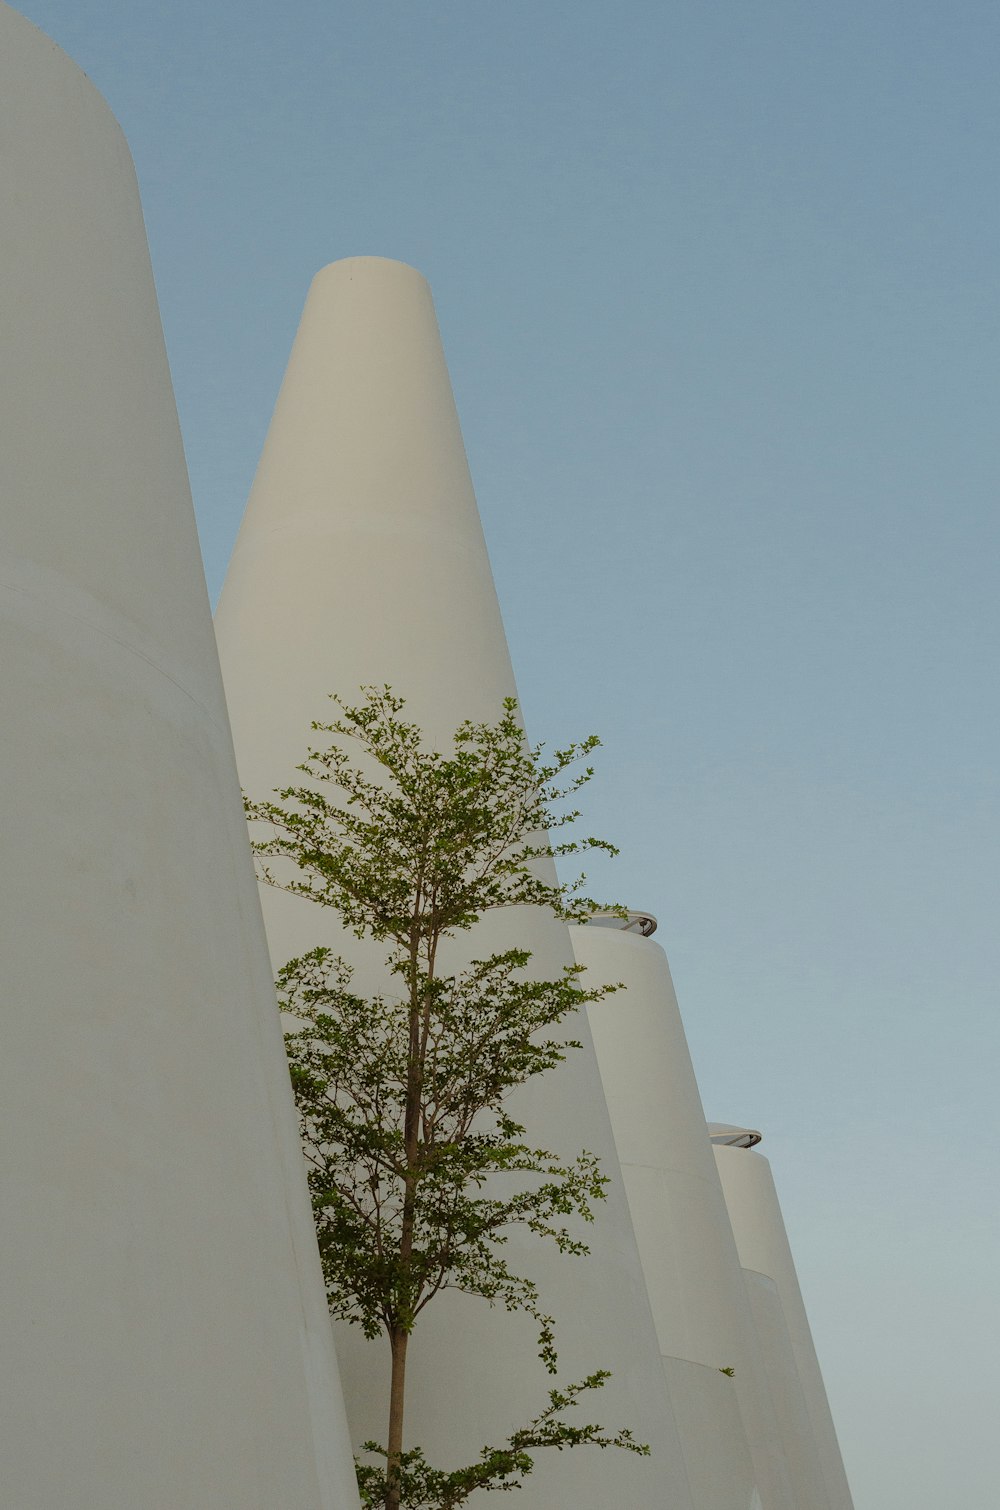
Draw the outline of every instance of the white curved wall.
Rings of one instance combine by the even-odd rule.
[[[781,1418],[786,1451],[794,1471],[802,1510],[854,1510],[768,1159],[755,1151],[718,1145],[714,1151],[761,1342],[767,1360],[773,1395]]]
[[[202,571],[134,173],[122,133],[94,88],[51,41],[0,5],[0,200],[4,204],[0,302],[0,697],[4,711],[0,780],[4,843],[0,906],[5,1004],[0,1035],[3,1200],[0,1277],[2,1503],[15,1510],[348,1510],[357,1500]]]
[[[754,1355],[753,1335],[736,1247],[705,1128],[704,1116],[665,953],[652,939],[611,927],[588,925],[570,928],[575,955],[595,982],[622,982],[626,989],[587,1009],[653,1312],[670,1395],[678,1421],[693,1501],[699,1510],[734,1510],[763,1504],[765,1510],[798,1510],[790,1487],[776,1422],[759,1360]],[[736,1369],[733,1379],[719,1372],[724,1366]]]
[[[327,694],[335,690],[351,700],[361,683],[391,684],[434,742],[447,741],[462,718],[495,719],[514,681],[429,289],[414,269],[381,258],[354,258],[326,267],[313,281],[218,610],[217,630],[240,770],[246,790],[258,796],[285,782],[304,751],[309,722],[328,714]],[[534,1275],[557,1318],[564,1379],[609,1367],[615,1379],[578,1417],[629,1426],[655,1449],[653,1460],[596,1450],[544,1455],[519,1499],[526,1508],[604,1510],[612,1503],[686,1508],[689,1502],[624,1193],[618,1180],[588,1237],[593,1251],[587,1261],[550,1255],[533,1239],[511,1238],[510,1256]],[[450,1293],[429,1307],[410,1346],[408,1439],[448,1466],[475,1457],[484,1442],[500,1440],[544,1403],[549,1381],[535,1358],[533,1326]],[[523,1096],[518,1107],[536,1140],[569,1154],[585,1146],[599,1153],[614,1174],[614,1146],[586,1023],[581,1023],[586,1045],[555,1075]],[[301,899],[265,891],[265,915],[274,962],[328,939],[357,964],[361,983],[385,982],[381,952],[340,933],[332,916]],[[385,1347],[342,1327],[338,1345],[354,1436],[385,1439]],[[565,925],[531,914],[491,918],[471,938],[474,953],[526,940],[543,974],[556,974],[572,958]]]

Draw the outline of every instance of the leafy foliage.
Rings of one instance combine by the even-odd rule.
[[[540,1311],[535,1285],[511,1272],[499,1251],[515,1223],[553,1241],[564,1253],[585,1254],[587,1245],[570,1234],[563,1219],[574,1213],[589,1221],[606,1182],[593,1155],[583,1152],[570,1164],[524,1142],[525,1129],[505,1112],[503,1102],[510,1089],[558,1064],[573,1041],[531,1037],[599,993],[583,991],[572,968],[561,981],[535,982],[516,978],[530,958],[526,951],[509,950],[454,976],[418,979],[421,1018],[419,1126],[414,1147],[408,1150],[406,1124],[411,1069],[407,1001],[389,997],[361,998],[350,993],[347,968],[324,948],[286,965],[278,978],[282,1006],[303,1024],[286,1037],[331,1308],[336,1315],[360,1324],[369,1338],[398,1328],[410,1332],[419,1313],[440,1289],[455,1288],[533,1315],[540,1325],[543,1357],[554,1372],[551,1320]],[[541,1174],[530,1187],[502,1196],[490,1175]],[[409,1242],[404,1241],[408,1191],[415,1190]]]
[[[276,793],[280,802],[245,802],[249,818],[270,824],[270,836],[254,843],[266,881],[333,909],[354,934],[388,944],[386,991],[373,997],[355,994],[349,965],[322,946],[288,963],[277,978],[281,1005],[297,1022],[286,1038],[330,1307],[373,1338],[385,1332],[392,1354],[388,1441],[384,1467],[358,1466],[366,1502],[397,1510],[460,1505],[475,1489],[513,1489],[531,1468],[530,1448],[592,1444],[640,1449],[628,1433],[569,1427],[556,1414],[608,1377],[601,1372],[550,1396],[550,1406],[500,1448],[484,1448],[479,1463],[447,1473],[429,1467],[419,1449],[402,1450],[406,1351],[417,1317],[436,1294],[449,1287],[533,1316],[539,1328],[539,1355],[551,1374],[557,1367],[553,1324],[532,1281],[512,1271],[502,1253],[512,1227],[523,1226],[570,1256],[588,1253],[575,1221],[589,1222],[606,1184],[594,1155],[584,1151],[571,1160],[532,1145],[505,1105],[513,1089],[553,1069],[578,1042],[556,1031],[568,1016],[616,987],[584,988],[577,966],[553,980],[532,980],[527,950],[510,948],[449,973],[442,969],[441,944],[497,908],[538,905],[568,920],[587,917],[597,904],[554,877],[553,858],[612,846],[595,839],[548,841],[579,816],[569,801],[593,771],[570,772],[599,742],[593,737],[545,759],[527,746],[510,698],[496,724],[462,723],[448,756],[425,748],[419,728],[401,717],[405,703],[388,688],[367,688],[364,703],[351,708],[335,697],[340,716],[312,730],[332,737],[326,748],[311,748],[301,770],[309,780]]]
[[[647,1456],[650,1448],[637,1442],[627,1429],[610,1435],[597,1425],[574,1427],[559,1419],[559,1413],[574,1405],[581,1392],[602,1387],[609,1373],[600,1371],[563,1390],[550,1390],[548,1407],[529,1423],[511,1435],[502,1448],[483,1447],[478,1462],[450,1472],[432,1469],[419,1448],[402,1453],[399,1460],[400,1510],[456,1510],[477,1490],[510,1491],[521,1487],[521,1483],[532,1471],[535,1463],[528,1449],[551,1448],[558,1450],[583,1445],[620,1447]],[[384,1506],[389,1485],[387,1470],[376,1465],[358,1464],[358,1481],[363,1506]],[[365,1451],[386,1458],[385,1451],[374,1442],[364,1443]]]
[[[425,951],[446,933],[471,927],[488,909],[524,904],[544,905],[568,920],[585,920],[597,905],[579,894],[581,882],[566,887],[532,869],[532,861],[595,849],[618,853],[608,842],[588,837],[552,845],[545,835],[575,822],[580,811],[557,809],[594,775],[591,766],[559,785],[566,771],[600,744],[596,735],[558,752],[545,764],[540,750],[527,749],[512,697],[506,699],[497,725],[463,722],[455,734],[453,756],[424,750],[420,728],[399,718],[406,702],[388,689],[367,688],[365,703],[350,708],[334,697],[342,715],[330,724],[313,723],[312,730],[336,737],[328,749],[311,749],[300,769],[319,785],[290,786],[277,794],[291,809],[268,802],[246,804],[249,817],[271,823],[274,837],[254,845],[261,858],[291,858],[302,875],[280,882],[265,864],[261,873],[266,880],[334,908],[348,928],[410,951],[415,933]],[[351,741],[368,757],[366,764],[352,764]]]

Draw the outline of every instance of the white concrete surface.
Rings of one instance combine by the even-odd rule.
[[[429,288],[413,268],[383,259],[357,257],[324,268],[312,284],[219,607],[217,629],[240,769],[246,790],[259,797],[286,781],[304,752],[310,720],[327,717],[332,690],[352,699],[362,683],[391,684],[435,743],[447,741],[462,718],[495,719],[514,681]],[[588,1237],[593,1255],[587,1260],[552,1255],[534,1239],[514,1235],[508,1254],[536,1278],[557,1319],[564,1379],[608,1367],[616,1377],[578,1416],[630,1427],[655,1450],[650,1461],[613,1450],[544,1454],[518,1502],[527,1510],[601,1510],[613,1504],[690,1510],[687,1488],[623,1188],[618,1178]],[[499,1440],[543,1405],[550,1382],[535,1357],[532,1324],[448,1293],[430,1305],[410,1345],[408,1439],[448,1466],[472,1459],[485,1442]],[[614,1146],[586,1020],[573,1027],[586,1043],[559,1072],[518,1099],[534,1139],[569,1155],[588,1147],[616,1174]],[[319,942],[332,942],[359,966],[360,983],[385,982],[381,950],[342,935],[333,916],[302,899],[265,891],[265,916],[275,965]],[[338,1342],[354,1437],[385,1439],[385,1347],[342,1327]],[[543,916],[502,916],[483,923],[470,940],[477,956],[518,939],[533,948],[538,972],[553,976],[572,958],[566,927]]]
[[[747,1285],[781,1423],[786,1450],[797,1487],[798,1505],[804,1510],[853,1510],[852,1501],[789,1244],[768,1160],[755,1150],[715,1145],[714,1152]]]
[[[696,1510],[799,1510],[791,1489],[770,1393],[757,1350],[739,1260],[705,1126],[704,1115],[665,953],[654,940],[613,926],[590,924],[570,928],[575,955],[595,981],[622,982],[626,988],[587,1009],[654,1316],[671,1400],[678,1420],[686,1467]],[[719,1371],[727,1366],[736,1370],[732,1379]]]
[[[357,1499],[213,636],[134,172],[122,132],[89,81],[46,36],[0,4],[0,691],[4,722],[0,753],[0,947],[5,995],[0,1031],[3,1220],[0,1226],[0,1503],[15,1510],[349,1510]]]

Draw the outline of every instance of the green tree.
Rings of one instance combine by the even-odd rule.
[[[419,1448],[403,1450],[407,1353],[417,1318],[436,1295],[450,1287],[534,1317],[541,1360],[552,1375],[558,1366],[552,1322],[533,1281],[511,1270],[502,1251],[511,1228],[520,1224],[570,1256],[588,1253],[570,1219],[590,1220],[607,1183],[594,1156],[583,1151],[570,1161],[526,1141],[526,1130],[506,1109],[510,1091],[555,1067],[578,1042],[552,1033],[571,1014],[615,988],[585,989],[575,966],[553,981],[529,978],[529,952],[514,947],[448,971],[446,942],[496,908],[533,905],[570,920],[588,916],[595,904],[554,877],[553,858],[612,846],[595,839],[549,840],[578,817],[570,800],[593,772],[578,766],[599,742],[593,737],[550,756],[526,747],[512,698],[495,724],[462,723],[449,755],[429,750],[392,690],[368,688],[355,708],[334,697],[339,717],[311,728],[332,740],[298,767],[309,780],[276,793],[280,801],[246,802],[248,818],[269,824],[269,836],[254,841],[263,880],[332,909],[348,930],[387,945],[386,991],[370,997],[353,993],[351,969],[326,946],[288,962],[277,977],[281,1005],[299,1024],[286,1038],[330,1308],[373,1338],[384,1333],[392,1355],[386,1444],[364,1444],[377,1461],[358,1464],[363,1503],[391,1510],[453,1510],[478,1489],[513,1488],[532,1469],[532,1449],[593,1444],[647,1452],[628,1431],[569,1425],[561,1414],[608,1377],[604,1370],[550,1394],[547,1408],[498,1448],[484,1448],[478,1462],[449,1472],[430,1468]]]

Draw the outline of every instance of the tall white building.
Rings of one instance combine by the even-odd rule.
[[[798,1505],[804,1510],[852,1510],[852,1500],[768,1159],[757,1152],[748,1130],[711,1123],[709,1129],[754,1317],[760,1352],[779,1414],[786,1459],[798,1485]]]
[[[89,81],[45,35],[0,4],[0,332],[0,835],[0,937],[5,1003],[0,1019],[0,1354],[0,1503],[12,1510],[344,1510],[358,1504],[339,1388],[183,456],[132,162],[118,125]]]
[[[333,690],[352,700],[361,684],[390,684],[439,749],[463,719],[494,720],[515,685],[429,289],[413,268],[378,258],[353,258],[323,269],[310,291],[215,619],[242,783],[256,797],[286,783],[304,752],[311,720],[325,718]],[[554,1255],[539,1240],[514,1233],[507,1251],[515,1268],[530,1273],[556,1318],[563,1379],[570,1381],[607,1367],[615,1377],[587,1409],[604,1424],[627,1425],[654,1450],[649,1460],[613,1450],[542,1454],[520,1498],[525,1508],[603,1510],[615,1503],[685,1510],[691,1503],[588,1025],[573,1026],[585,1046],[540,1085],[524,1089],[516,1108],[538,1142],[571,1155],[583,1147],[598,1153],[614,1180],[589,1240],[592,1255],[586,1260]],[[500,1441],[544,1406],[550,1381],[536,1358],[532,1322],[448,1292],[425,1312],[409,1350],[409,1439],[444,1467],[475,1459],[483,1443]],[[302,899],[271,891],[264,896],[265,920],[275,965],[319,943],[332,944],[356,965],[360,983],[391,988],[380,947],[361,945],[327,912]],[[338,1349],[355,1439],[385,1439],[387,1347],[345,1327],[338,1330]],[[477,957],[516,943],[531,948],[541,979],[556,976],[573,958],[565,925],[544,915],[497,915],[473,930],[469,945]]]
[[[239,795],[226,698],[244,787],[258,798],[289,781],[332,691],[352,701],[363,684],[392,685],[433,744],[446,744],[462,719],[495,720],[515,684],[429,290],[414,269],[378,258],[352,258],[322,270],[311,289],[219,607],[223,692],[132,162],[116,122],[85,77],[49,40],[0,2],[0,199],[6,207],[0,305],[0,692],[7,715],[0,750],[0,926],[7,1004],[0,1026],[3,1204],[0,1329],[8,1388],[0,1392],[1,1501],[15,1510],[357,1510],[351,1441],[385,1437],[387,1347],[340,1326],[334,1353],[272,983],[272,968],[319,943],[332,944],[354,963],[358,989],[389,988],[382,949],[345,935],[332,915],[300,898],[265,890],[262,919]],[[563,1383],[607,1367],[613,1380],[579,1409],[650,1444],[651,1457],[586,1449],[540,1457],[519,1501],[528,1510],[851,1510],[850,1497],[769,1170],[741,1130],[715,1128],[713,1156],[665,957],[644,926],[574,928],[527,909],[487,918],[465,942],[473,955],[526,946],[544,979],[577,960],[601,979],[628,985],[572,1026],[583,1047],[511,1104],[536,1141],[567,1155],[595,1151],[611,1181],[584,1259],[560,1256],[529,1235],[513,1233],[507,1254],[555,1314]],[[408,1438],[446,1468],[468,1461],[539,1411],[551,1382],[536,1357],[533,1322],[448,1293],[426,1312],[411,1346]]]
[[[769,1388],[758,1349],[736,1246],[705,1126],[704,1115],[666,957],[652,936],[656,924],[649,914],[634,913],[627,923],[610,916],[571,929],[576,958],[596,980],[622,983],[626,987],[587,1009],[651,1303],[670,1400],[679,1424],[683,1455],[696,1509],[803,1510],[790,1475]]]
[[[656,924],[650,914],[631,913],[626,921],[608,915],[571,929],[576,959],[601,980],[619,981],[627,988],[588,1008],[605,1091],[694,1504],[701,1510],[754,1505],[766,1510],[853,1510],[768,1162],[751,1150],[760,1133],[713,1124],[709,1136],[665,953],[652,938]]]

